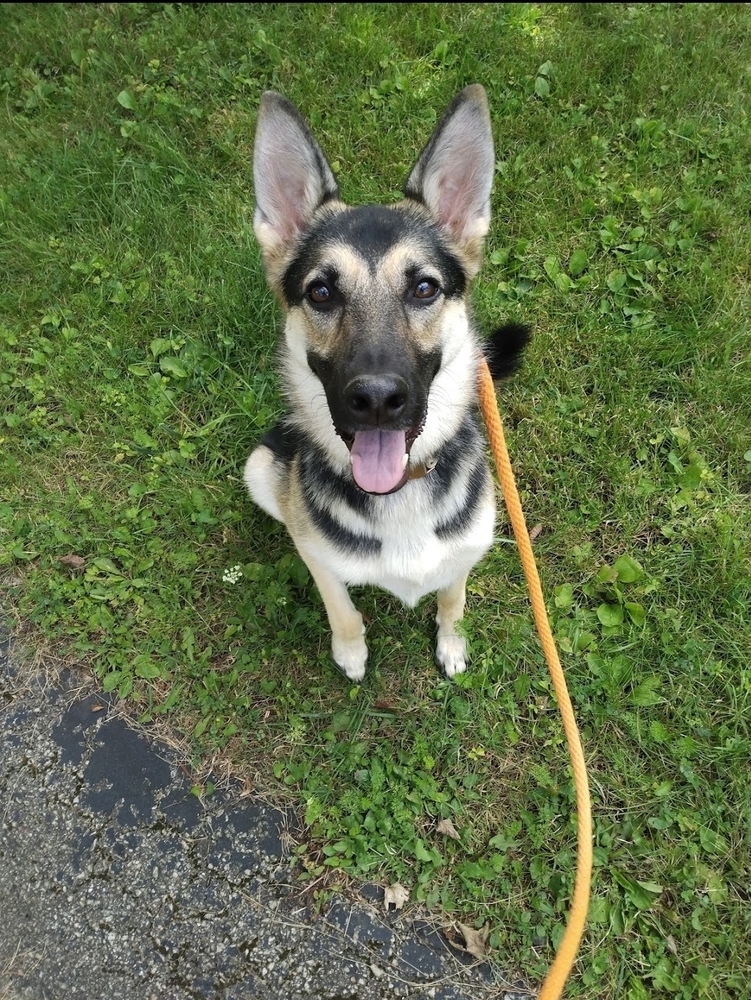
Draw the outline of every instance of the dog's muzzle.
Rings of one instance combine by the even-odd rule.
[[[396,374],[374,374],[355,377],[348,382],[343,391],[343,400],[353,433],[339,433],[350,448],[352,471],[355,482],[365,492],[384,495],[394,492],[404,486],[410,477],[409,462],[410,450],[424,423],[424,414],[416,426],[400,428],[410,418],[408,413],[410,397],[409,387],[405,379]]]

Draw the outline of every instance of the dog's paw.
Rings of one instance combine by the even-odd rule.
[[[436,661],[448,678],[452,678],[457,674],[464,672],[467,666],[467,648],[465,639],[459,635],[450,634],[438,637],[436,648]]]
[[[366,642],[361,636],[357,638],[344,640],[335,638],[332,639],[332,656],[337,666],[350,681],[359,682],[364,678],[368,653]]]

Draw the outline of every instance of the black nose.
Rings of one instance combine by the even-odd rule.
[[[362,376],[352,379],[344,388],[344,401],[348,412],[355,423],[363,425],[378,425],[387,424],[401,415],[407,406],[409,395],[408,383],[400,376],[388,374]]]

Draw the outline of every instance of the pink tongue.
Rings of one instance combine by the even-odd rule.
[[[406,436],[404,431],[391,431],[374,430],[356,432],[351,452],[352,469],[354,478],[360,488],[371,493],[387,493],[397,488],[405,477]]]

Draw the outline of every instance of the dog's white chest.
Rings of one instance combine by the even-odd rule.
[[[379,524],[380,552],[366,556],[345,554],[330,548],[326,561],[335,574],[350,585],[376,585],[392,593],[409,606],[413,606],[424,596],[447,587],[462,574],[468,572],[492,545],[495,514],[494,505],[491,501],[483,504],[473,519],[473,523],[455,536],[440,538],[429,519],[421,520],[420,511],[407,504]]]

